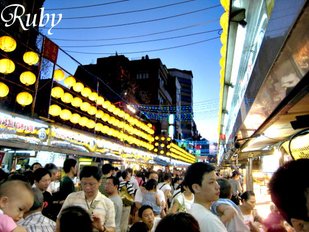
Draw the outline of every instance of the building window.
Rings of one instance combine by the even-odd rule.
[[[141,72],[143,73],[137,73],[136,79],[140,80],[143,79],[149,79],[149,74],[145,72]]]

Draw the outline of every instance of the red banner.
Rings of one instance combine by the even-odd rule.
[[[58,46],[50,40],[49,39],[45,37],[44,39],[43,46],[43,51],[42,56],[47,59],[54,63],[56,63],[58,54]]]
[[[5,153],[4,152],[0,152],[0,168],[2,163]]]

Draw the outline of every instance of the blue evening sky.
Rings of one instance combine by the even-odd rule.
[[[198,129],[202,136],[212,142],[216,142],[218,138],[217,131],[218,125],[220,52],[221,44],[219,37],[220,31],[219,19],[223,12],[219,0],[99,0],[46,0],[44,6],[45,13],[54,14],[62,14],[63,18],[58,25],[51,30],[52,35],[47,35],[51,39],[78,61],[83,64],[96,63],[97,58],[113,55],[117,52],[124,55],[130,59],[139,59],[147,54],[150,58],[160,58],[163,64],[170,68],[189,70],[193,71],[193,98],[194,116]],[[63,54],[59,59],[60,64],[71,72],[75,72],[76,64]],[[50,23],[42,31],[45,35],[50,27]]]

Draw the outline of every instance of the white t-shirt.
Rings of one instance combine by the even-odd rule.
[[[143,199],[143,195],[142,190],[144,188],[141,188],[143,187],[139,188],[136,192],[134,201],[137,202],[142,203]],[[163,200],[165,203],[165,198],[164,194],[162,190],[157,189],[157,193],[159,197],[161,203]]]
[[[215,215],[209,210],[202,205],[201,205],[197,203],[193,203],[193,204],[190,211],[189,212],[198,222],[200,227],[200,231],[203,232],[227,232],[227,230],[224,225],[216,215]]]

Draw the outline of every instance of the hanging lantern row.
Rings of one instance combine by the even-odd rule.
[[[137,126],[145,131],[150,134],[153,134],[154,132],[150,123],[147,125],[141,122],[135,118],[131,116],[122,110],[116,107],[109,101],[100,96],[95,92],[92,92],[90,88],[86,87],[81,90],[81,94],[85,97],[87,97],[98,105],[100,105],[105,109],[117,116],[126,120],[131,124]],[[66,97],[68,100],[63,102],[67,103],[71,103],[74,107],[83,107],[82,111],[88,111],[91,105],[88,103],[83,103],[81,99],[77,97],[74,98],[70,96],[71,94]],[[58,99],[61,98],[62,102],[64,97],[64,91],[61,87],[57,86],[52,89],[52,96]],[[92,108],[92,115],[90,112],[91,116],[95,114],[95,112]]]
[[[79,93],[84,97],[94,102],[98,105],[101,106],[106,109],[110,112],[119,117],[123,118],[129,122],[131,124],[135,125],[150,134],[154,134],[154,129],[153,131],[152,126],[150,123],[146,125],[142,122],[126,113],[126,112],[122,110],[103,98],[104,97],[97,95],[99,94],[94,91],[93,91],[88,87],[84,86],[84,84],[80,82],[76,81],[76,80],[73,76],[69,76],[65,78],[65,73],[64,71],[60,69],[56,69],[54,72],[53,77],[56,81],[61,82],[62,80],[64,84],[68,89],[72,88],[75,92]]]
[[[150,142],[154,140],[153,136],[146,134],[146,133],[135,128],[131,125],[119,120],[116,118],[106,113],[105,113],[101,110],[87,102],[83,102],[81,98],[77,97],[73,97],[72,93],[64,92],[64,90],[59,86],[57,86],[53,88],[52,87],[51,96],[57,99],[61,99],[61,101],[67,104],[70,104],[75,107],[89,114],[90,115],[102,120],[120,129],[123,129],[130,133],[130,134],[134,134]]]
[[[78,124],[83,127],[86,127],[90,129],[95,129],[95,131],[98,131],[102,133],[119,139],[120,140],[124,140],[131,144],[135,144],[139,146],[143,147],[149,150],[153,150],[153,145],[149,143],[145,142],[130,135],[128,135],[120,131],[114,129],[102,124],[103,123],[97,123],[94,121],[78,114],[76,113],[72,113],[70,110],[66,109],[61,109],[61,107],[55,104],[54,104],[49,107],[49,114],[55,117],[60,117],[62,120],[69,121],[74,124]]]
[[[9,88],[5,83],[1,82],[0,83],[0,98],[6,97],[7,96],[9,92]]]
[[[9,36],[1,36],[0,39],[0,49],[4,51],[5,52],[11,52],[15,50],[17,45],[17,44],[14,38],[13,38]]]

